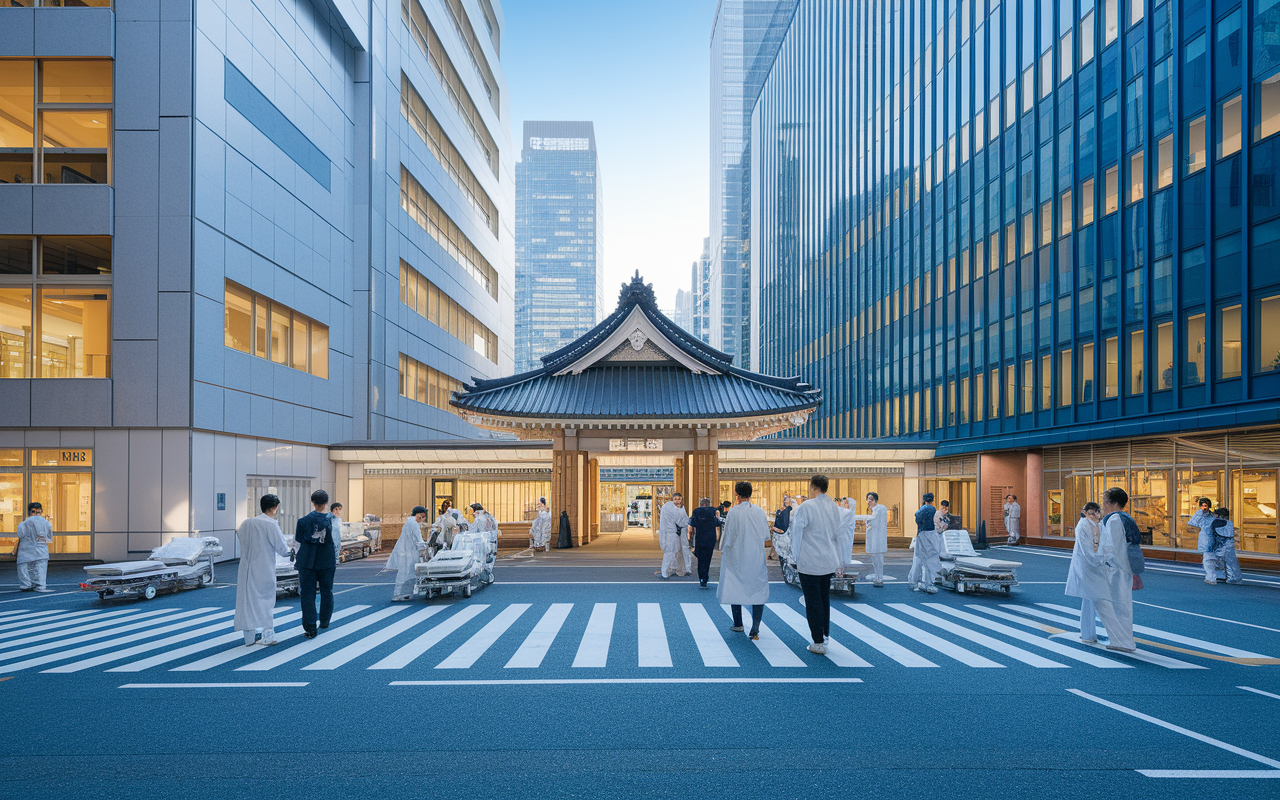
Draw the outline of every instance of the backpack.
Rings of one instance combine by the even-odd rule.
[[[1114,512],[1103,519],[1104,525],[1114,516],[1119,516],[1123,527],[1127,548],[1127,553],[1132,573],[1136,575],[1142,573],[1145,569],[1145,560],[1141,548],[1141,532],[1133,518],[1124,511]]]

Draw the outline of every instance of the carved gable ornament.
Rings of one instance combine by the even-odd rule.
[[[647,334],[638,327],[629,335],[629,340],[632,347],[636,352],[641,351],[648,340]]]

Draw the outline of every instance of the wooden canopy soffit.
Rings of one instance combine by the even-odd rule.
[[[715,431],[718,441],[748,441],[803,425],[812,413],[812,408],[779,414],[739,419],[711,420],[626,420],[598,420],[508,418],[470,413],[461,415],[467,422],[479,428],[514,435],[519,439],[546,440],[552,432],[565,430],[634,432],[641,431]]]

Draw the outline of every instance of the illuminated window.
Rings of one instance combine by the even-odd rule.
[[[1052,202],[1046,202],[1041,205],[1040,224],[1040,232],[1039,243],[1041,247],[1051,243],[1053,235],[1052,212]]]
[[[1094,344],[1090,342],[1080,345],[1080,353],[1079,370],[1080,374],[1079,397],[1081,404],[1092,403],[1094,398]]]
[[[1128,200],[1130,204],[1140,201],[1144,196],[1144,151],[1139,151],[1130,156],[1130,186]]]
[[[0,60],[0,179],[12,183],[106,184],[111,182],[110,160],[113,104],[113,62],[109,59],[21,60]]]
[[[1105,175],[1106,189],[1104,215],[1108,215],[1118,210],[1119,206],[1119,166],[1108,168]]]
[[[1217,155],[1219,159],[1224,158],[1239,152],[1242,142],[1242,95],[1237,95],[1223,102],[1220,106],[1220,123],[1218,140]]]
[[[1186,319],[1185,327],[1183,384],[1187,386],[1201,385],[1204,381],[1205,371],[1205,314],[1201,313],[1191,316]]]
[[[1095,202],[1094,197],[1094,178],[1089,178],[1082,183],[1081,188],[1081,192],[1080,223],[1082,227],[1093,223],[1095,210],[1094,209]]]
[[[230,281],[226,281],[224,297],[224,343],[227,347],[264,358],[322,378],[328,379],[329,346],[329,332],[327,327],[284,306]]]
[[[1020,413],[1028,413],[1035,409],[1035,395],[1034,362],[1030,359],[1025,359],[1022,364],[1022,401]]]
[[[1280,294],[1274,294],[1270,296],[1257,298],[1254,302],[1254,312],[1252,322],[1253,334],[1254,372],[1263,373],[1280,370]]]
[[[1144,340],[1144,331],[1134,331],[1129,334],[1130,340],[1128,353],[1129,369],[1128,394],[1132,396],[1143,394],[1145,384],[1144,365],[1145,361]]]
[[[1110,399],[1118,396],[1119,378],[1119,362],[1118,337],[1108,337],[1105,342],[1105,373],[1104,398]]]
[[[1241,326],[1241,305],[1234,305],[1220,309],[1219,318],[1220,353],[1218,375],[1219,379],[1239,378],[1242,370]]]
[[[1280,72],[1277,72],[1255,84],[1255,111],[1254,141],[1260,141],[1280,131]],[[1273,16],[1280,17],[1280,6],[1273,10]],[[1269,35],[1273,37],[1276,35],[1273,27]]]
[[[449,403],[452,393],[462,391],[464,387],[461,382],[402,353],[399,356],[399,394],[403,397],[447,411],[454,411]]]
[[[1069,189],[1061,194],[1060,209],[1060,221],[1061,225],[1060,236],[1068,236],[1072,231],[1072,222],[1074,206],[1072,200],[1072,193]]]
[[[1206,164],[1206,117],[1202,115],[1187,122],[1185,126],[1186,135],[1185,168],[1185,174],[1190,175],[1203,169]]]
[[[402,259],[400,265],[400,300],[421,316],[440,327],[477,353],[497,364],[498,350],[496,334]]]

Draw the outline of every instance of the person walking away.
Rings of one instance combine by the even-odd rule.
[[[16,563],[21,591],[26,592],[49,593],[55,591],[47,587],[47,569],[49,558],[48,546],[53,542],[52,525],[44,515],[42,504],[38,502],[30,502],[27,507],[28,516],[17,527]]]
[[[421,526],[425,522],[428,512],[424,506],[415,506],[403,526],[399,537],[382,571],[396,571],[392,596],[393,602],[410,600],[413,595],[416,582],[416,571],[415,566],[421,559],[421,554],[425,547],[421,533]]]
[[[1016,495],[1011,494],[1006,496],[1003,509],[1005,526],[1008,536],[1007,545],[1016,545],[1020,537],[1020,527],[1021,507],[1018,503]]]
[[[236,532],[240,555],[237,574],[236,601],[232,629],[243,632],[245,645],[273,646],[278,643],[274,635],[273,612],[276,600],[276,556],[290,556],[290,551],[276,518],[281,503],[276,495],[266,494],[261,497],[259,504],[262,513],[241,523]]]
[[[1087,644],[1096,644],[1096,603],[1110,602],[1113,595],[1111,571],[1106,562],[1107,550],[1102,539],[1101,508],[1096,502],[1088,502],[1083,507],[1080,519],[1075,528],[1075,541],[1065,591],[1066,596],[1081,598],[1081,641]]]
[[[873,570],[873,586],[877,588],[883,588],[883,574],[884,556],[887,551],[887,507],[878,503],[878,493],[871,492],[866,495],[867,510],[870,518],[864,521],[866,541],[866,552],[871,558]]]
[[[1128,502],[1127,491],[1117,486],[1104,491],[1102,502],[1102,541],[1107,565],[1110,571],[1111,596],[1109,601],[1095,601],[1096,610],[1108,634],[1107,649],[1132,653],[1137,649],[1133,637],[1133,616],[1132,591],[1142,586],[1138,573],[1143,565],[1139,548],[1139,561],[1136,565],[1131,558],[1132,551],[1126,529],[1132,524],[1134,534],[1138,530],[1136,524],[1124,510]]]
[[[937,592],[935,580],[941,569],[940,557],[942,548],[942,539],[936,528],[937,524],[938,511],[933,505],[934,497],[933,493],[925,493],[922,498],[924,504],[915,514],[917,533],[914,541],[913,562],[907,581],[913,585],[913,590],[933,594]]]
[[[343,522],[342,517],[343,505],[338,502],[332,502],[329,507],[329,512],[332,518],[333,544],[335,555],[335,560],[339,563],[342,559],[341,553]]]
[[[537,515],[530,526],[530,549],[535,550],[541,548],[548,553],[550,548],[551,519],[546,497],[540,497],[537,506]]]
[[[1213,526],[1216,517],[1213,511],[1212,502],[1208,497],[1201,497],[1198,502],[1198,510],[1188,521],[1187,526],[1198,530],[1197,549],[1202,555],[1202,561],[1204,572],[1204,582],[1216,586],[1222,566],[1217,559]]]
[[[709,498],[702,498],[690,518],[689,526],[694,536],[694,553],[697,559],[697,566],[700,588],[708,588],[709,571],[717,541],[717,529],[724,525],[722,518],[712,506]]]
[[[771,533],[778,534],[782,534],[787,532],[789,527],[792,508],[792,501],[789,494],[784,494],[782,505],[775,513]],[[768,558],[772,559],[777,559],[776,552],[771,547]]]
[[[812,499],[796,508],[791,521],[792,551],[797,567],[806,606],[806,614],[813,642],[807,650],[823,656],[826,652],[825,641],[829,631],[830,609],[830,582],[834,574],[843,568],[849,557],[841,558],[842,524],[839,506],[826,494],[829,484],[827,477],[821,474],[812,476],[810,483]]]
[[[675,493],[669,501],[664,504],[660,510],[659,523],[659,544],[663,552],[661,571],[654,573],[664,579],[668,579],[681,548],[680,541],[689,522],[689,517],[683,506],[683,497],[681,493]],[[683,576],[684,572],[676,573]]]
[[[726,515],[720,543],[721,553],[721,565],[717,591],[717,602],[730,605],[732,616],[732,631],[743,632],[742,606],[751,606],[752,624],[748,636],[757,641],[765,604],[769,597],[768,569],[765,557],[765,545],[770,537],[769,525],[763,508],[749,502],[754,489],[748,481],[735,484],[735,503]]]
[[[295,563],[299,576],[304,636],[309,639],[314,638],[319,630],[328,628],[333,610],[333,582],[337,562],[334,542],[333,517],[325,512],[330,498],[325,490],[317,490],[310,495],[314,510],[296,522],[295,537],[298,547]],[[316,607],[317,593],[319,594],[319,613]]]
[[[1235,529],[1229,518],[1229,510],[1225,507],[1216,508],[1212,531],[1214,538],[1215,555],[1217,560],[1224,565],[1227,577],[1226,582],[1231,585],[1241,585],[1243,581],[1240,566],[1236,555],[1235,534]]]

